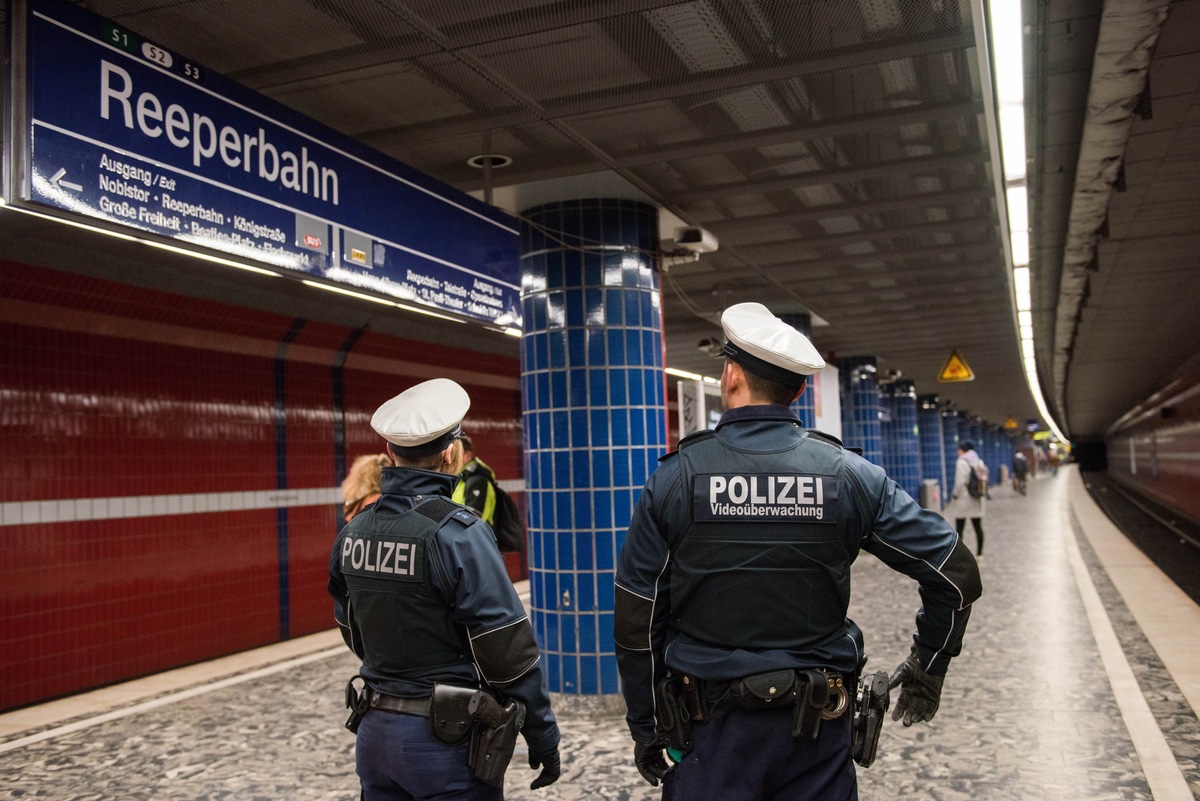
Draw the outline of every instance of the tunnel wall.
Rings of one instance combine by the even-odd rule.
[[[476,449],[508,487],[522,487],[519,361],[173,295],[0,260],[0,536],[4,537],[5,580],[0,591],[0,709],[15,707],[331,628],[334,622],[325,588],[329,550],[341,520],[340,481],[354,457],[383,449],[368,423],[378,404],[418,381],[441,375],[462,382],[473,400],[464,428],[474,437]],[[518,578],[520,558],[509,561],[510,576]]]

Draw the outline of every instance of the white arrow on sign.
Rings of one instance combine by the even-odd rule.
[[[80,193],[83,188],[81,185],[62,180],[66,173],[65,168],[61,168],[51,177],[50,182],[55,185],[66,189],[70,189]]]

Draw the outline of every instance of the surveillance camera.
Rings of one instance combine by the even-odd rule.
[[[674,237],[676,245],[683,250],[695,253],[706,253],[716,251],[718,247],[718,240],[709,230],[696,226],[683,226],[675,229]]]
[[[724,343],[720,340],[712,337],[702,339],[696,344],[699,350],[713,356],[718,355],[723,351]]]

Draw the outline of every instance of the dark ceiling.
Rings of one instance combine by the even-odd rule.
[[[719,311],[734,301],[760,300],[778,314],[810,312],[818,349],[841,356],[875,354],[883,373],[894,370],[991,422],[1040,417],[1025,380],[1011,281],[1004,250],[998,151],[976,45],[983,0],[486,0],[104,0],[87,4],[92,10],[453,186],[484,196],[514,212],[547,199],[603,194],[648,198],[686,224],[703,226],[719,237],[720,249],[692,263],[671,263],[663,277],[667,366],[715,376],[719,370],[696,343],[719,335]],[[1074,303],[1061,303],[1075,184],[1103,3],[1098,0],[1026,0],[1026,84],[1032,231],[1033,316],[1039,373],[1055,416],[1073,438],[1097,438],[1118,417],[1162,386],[1200,347],[1200,327],[1192,322],[1200,291],[1192,272],[1199,251],[1197,191],[1200,0],[1175,0],[1161,29],[1150,36],[1152,117],[1139,113],[1118,161],[1126,166],[1103,225],[1090,233],[1099,255]],[[971,383],[939,384],[935,378],[955,348],[977,373]],[[513,160],[487,177],[467,160],[481,154],[500,154]]]

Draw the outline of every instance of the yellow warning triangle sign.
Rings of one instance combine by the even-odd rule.
[[[937,382],[964,382],[974,380],[975,374],[960,355],[957,350],[953,350],[948,360],[938,376]]]

